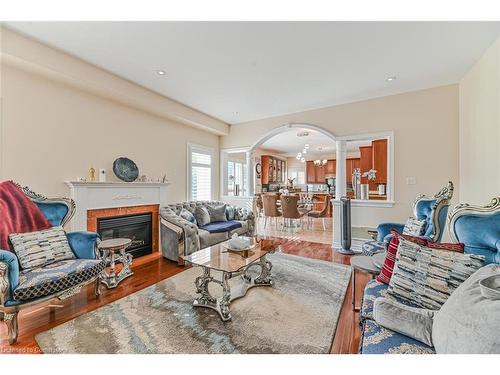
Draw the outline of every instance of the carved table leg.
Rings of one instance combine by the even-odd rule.
[[[0,312],[0,321],[4,321],[4,313],[2,312]]]
[[[216,303],[216,299],[210,294],[208,288],[208,284],[214,279],[210,275],[210,269],[206,267],[203,267],[203,274],[195,279],[195,284],[197,292],[201,295],[194,301],[194,305],[208,305],[212,306]]]
[[[259,276],[258,277],[254,279],[254,284],[259,285],[272,285],[273,281],[271,275],[272,263],[266,259],[265,255],[259,259],[259,263],[261,271]]]
[[[223,321],[231,320],[231,316],[229,307],[230,305],[231,297],[231,293],[228,281],[231,275],[225,272],[223,274],[222,280],[223,278],[221,285],[223,289],[223,295],[219,303],[220,312],[222,317]]]
[[[16,343],[18,335],[18,321],[17,319],[18,311],[11,313],[5,313],[4,316],[4,320],[7,326],[9,344],[13,344]]]

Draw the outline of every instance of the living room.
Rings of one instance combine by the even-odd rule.
[[[3,222],[0,228],[0,353],[73,354],[308,354],[376,354],[500,354],[500,334],[493,318],[500,313],[500,160],[498,156],[500,85],[500,21],[493,20],[301,22],[254,21],[171,21],[107,20],[23,21],[26,17],[6,17],[1,24],[0,206]]]

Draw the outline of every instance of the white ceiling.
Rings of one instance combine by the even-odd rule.
[[[323,156],[334,157],[336,150],[335,144],[333,140],[321,133],[313,130],[305,129],[294,129],[279,134],[271,138],[262,144],[261,147],[266,150],[289,157],[294,157],[303,150],[305,144],[309,144],[309,149],[306,158],[308,160],[313,157],[319,157]],[[347,144],[347,148],[348,152],[358,152],[360,146],[370,145],[372,141],[349,141]],[[298,133],[302,133],[307,132],[307,136],[301,137],[297,136]]]
[[[463,75],[500,34],[500,23],[495,22],[222,22],[11,22],[6,25],[173,99],[231,124],[344,103],[458,82]],[[385,82],[388,76],[398,76],[394,82]],[[159,69],[164,70],[167,75],[161,76],[154,72]]]

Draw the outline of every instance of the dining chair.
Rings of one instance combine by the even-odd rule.
[[[321,218],[322,220],[323,230],[327,229],[325,218],[328,217],[328,210],[330,203],[331,199],[330,195],[326,195],[325,201],[324,202],[324,206],[322,210],[313,210],[309,212],[308,212],[307,216],[308,222],[308,228],[312,228],[313,219],[316,218]]]
[[[298,209],[298,205],[299,195],[293,195],[283,196],[282,194],[281,199],[282,214],[286,224],[287,220],[290,225],[293,219],[294,220],[300,219],[301,227],[303,227],[303,217],[307,211]]]
[[[282,217],[282,213],[278,209],[277,205],[278,199],[278,194],[262,194],[262,199],[264,215],[264,228],[266,228],[268,218],[275,218],[275,222],[276,228],[278,225],[277,217]]]

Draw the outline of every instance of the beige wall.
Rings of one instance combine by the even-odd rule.
[[[460,201],[472,204],[486,204],[492,197],[500,195],[500,59],[500,37],[485,53],[482,57],[471,69],[460,82]]]
[[[231,126],[229,135],[221,137],[221,147],[226,148],[233,147],[250,146],[272,129],[288,123],[307,123],[316,125],[328,130],[337,136],[342,136],[390,131],[394,131],[395,157],[395,205],[391,208],[364,208],[356,213],[357,217],[353,218],[357,225],[377,225],[380,221],[391,220],[404,221],[411,213],[411,204],[419,193],[434,194],[450,180],[454,182],[458,193],[458,168],[458,84],[429,89],[298,113]],[[415,176],[417,181],[417,185],[406,185],[406,176]]]
[[[63,180],[73,180],[79,176],[87,176],[89,167],[108,169],[108,180],[113,179],[112,164],[117,157],[126,156],[134,160],[139,167],[140,173],[156,179],[166,173],[171,184],[168,189],[168,200],[172,202],[186,199],[186,164],[187,142],[213,147],[217,157],[219,148],[219,139],[218,135],[189,126],[152,113],[82,89],[79,85],[67,84],[32,70],[10,64],[2,64],[1,81],[2,105],[0,143],[1,162],[0,179],[12,179],[45,195],[69,195]],[[35,64],[45,63],[45,67],[57,69],[59,61],[67,68],[71,68],[73,63],[77,68],[82,68],[83,61],[64,55],[57,59],[58,52],[35,42],[22,40],[35,48],[39,48],[51,56],[51,60],[39,61]],[[12,54],[18,47],[19,35],[4,31],[2,50]],[[86,76],[73,76],[76,81],[98,79],[100,74],[110,75],[90,65]],[[123,82],[138,89],[137,94],[150,92],[129,82],[114,76],[108,83],[118,90]],[[218,160],[215,160],[215,195],[219,192]],[[198,119],[203,119],[205,115],[201,114]],[[193,111],[186,107],[186,113]]]

